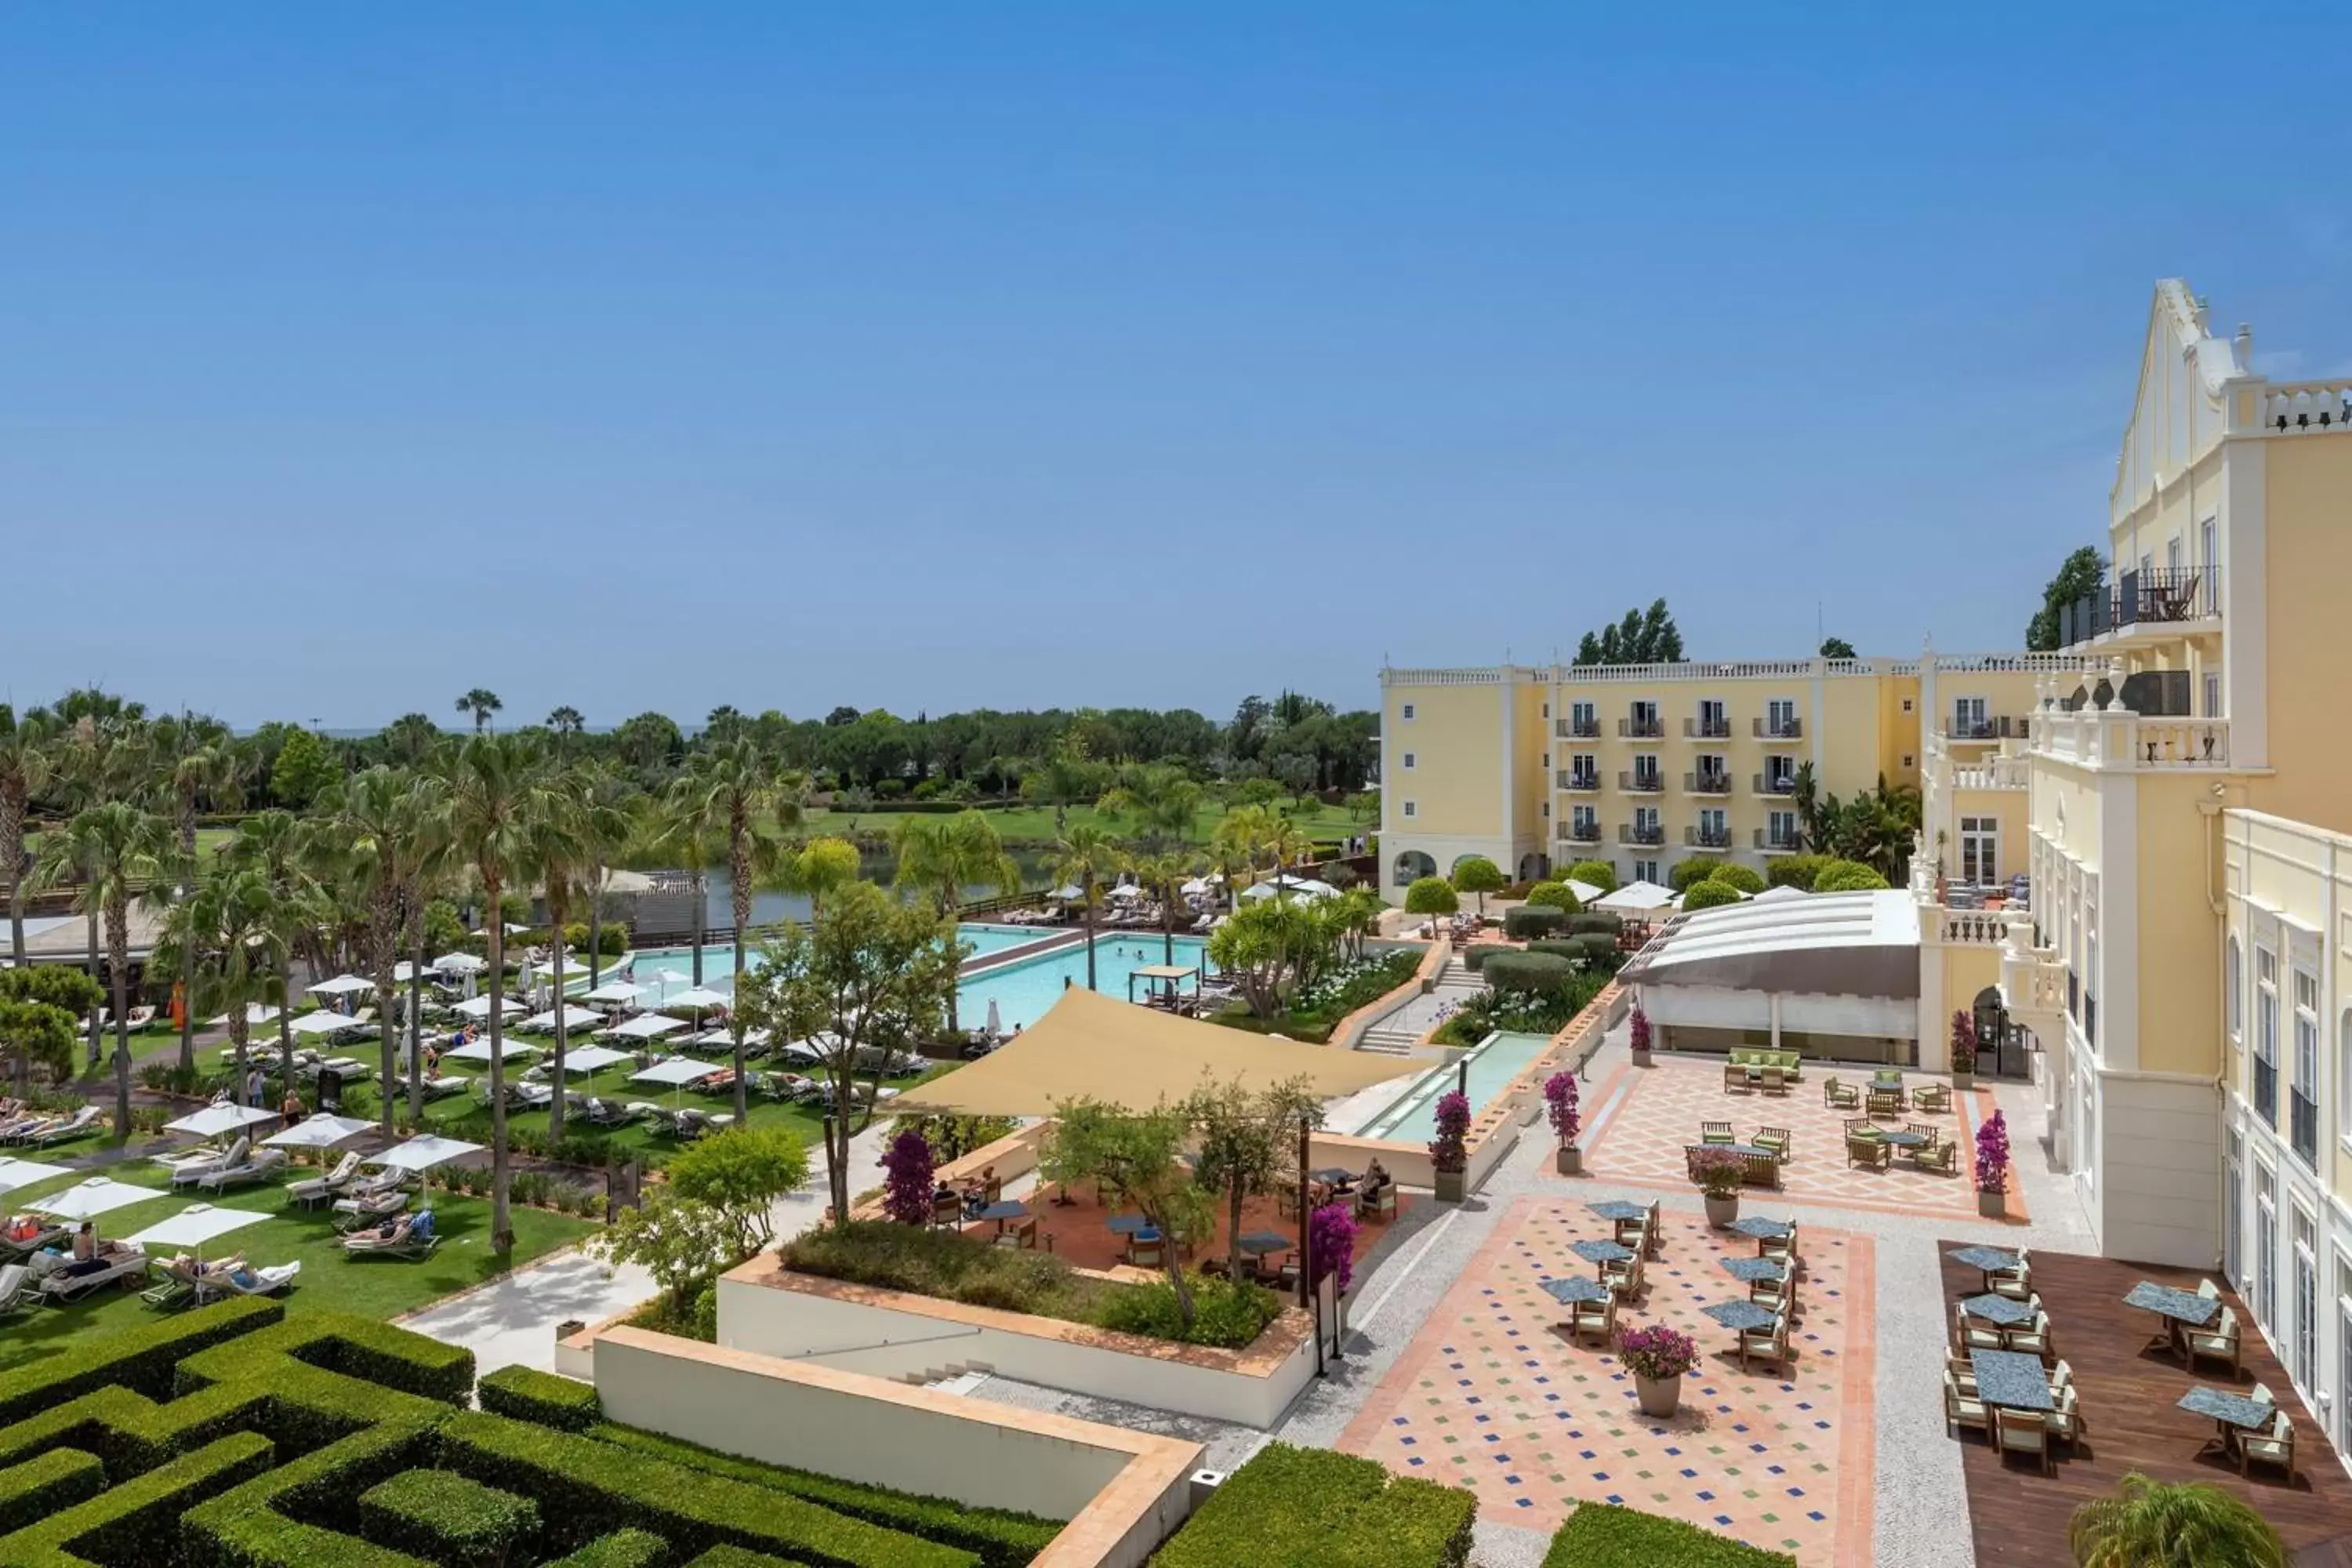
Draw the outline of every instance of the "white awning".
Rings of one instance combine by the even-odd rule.
[[[478,955],[462,952],[455,952],[442,956],[433,962],[433,968],[444,973],[457,974],[478,973],[488,968],[487,960]]]
[[[375,987],[374,982],[354,974],[343,973],[305,988],[310,994],[331,996],[373,991]]]
[[[494,1006],[503,1004],[504,1012],[509,1014],[526,1011],[526,1005],[510,998],[484,995],[468,999],[457,1005],[455,1010],[467,1017],[477,1019],[488,1019]]]
[[[266,1211],[220,1207],[205,1202],[191,1205],[126,1239],[128,1243],[144,1247],[200,1247],[222,1236],[271,1217]]]
[[[11,1158],[0,1158],[0,1194],[45,1181],[70,1173],[70,1168]]]
[[[662,999],[658,1005],[665,1009],[682,1007],[699,1010],[728,1006],[732,1000],[730,996],[706,988],[696,987]]]
[[[283,1148],[325,1149],[373,1130],[374,1123],[352,1118],[329,1115],[317,1115],[309,1117],[289,1129],[262,1141],[266,1146]]]
[[[651,1039],[688,1026],[684,1021],[659,1014],[643,1014],[622,1024],[613,1031],[616,1036],[635,1039]]]
[[[372,1159],[367,1163],[392,1168],[420,1172],[446,1162],[479,1152],[484,1145],[428,1134],[416,1137]]]
[[[644,994],[644,988],[625,981],[614,980],[605,982],[582,994],[578,999],[583,1002],[625,1004],[635,1001]]]
[[[202,1110],[165,1124],[163,1131],[184,1133],[204,1139],[215,1138],[277,1119],[278,1112],[258,1108],[221,1102],[210,1105]]]
[[[351,1016],[323,1010],[298,1016],[290,1021],[289,1029],[295,1035],[330,1035],[341,1032],[356,1026]]]
[[[1590,908],[1622,914],[1643,915],[1654,914],[1671,906],[1675,897],[1672,889],[1646,880],[1637,880],[1591,901]]]

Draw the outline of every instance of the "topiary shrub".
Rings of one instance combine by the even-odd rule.
[[[1566,959],[1581,965],[1585,956],[1585,951],[1573,937],[1564,936],[1533,941],[1528,944],[1526,952],[1532,954],[1542,954]]]
[[[599,1398],[593,1385],[520,1364],[513,1364],[481,1377],[476,1386],[480,1408],[509,1417],[575,1432],[587,1432],[602,1420]]]
[[[1762,875],[1750,866],[1727,861],[1717,868],[1708,879],[1734,888],[1739,891],[1752,896],[1764,890],[1767,884]]]
[[[1795,1558],[1717,1535],[1694,1525],[1603,1502],[1582,1502],[1554,1537],[1540,1568],[1794,1568]]]
[[[1609,862],[1592,859],[1577,862],[1567,869],[1564,879],[1601,889],[1604,892],[1612,891],[1619,886],[1613,868]]]
[[[1581,959],[1588,969],[1605,968],[1612,973],[1621,956],[1616,936],[1606,932],[1584,932],[1571,939],[1578,946]]]
[[[1488,984],[1496,991],[1535,993],[1556,991],[1566,985],[1575,973],[1575,964],[1567,958],[1545,953],[1504,952],[1487,959],[1482,973]]]
[[[1871,867],[1848,860],[1832,860],[1822,868],[1813,883],[1811,890],[1822,893],[1885,889],[1891,886],[1882,874]]]
[[[1719,858],[1709,856],[1694,856],[1676,862],[1669,870],[1669,884],[1674,890],[1679,893],[1707,879],[1726,863]]]
[[[1449,879],[1457,892],[1468,892],[1477,896],[1479,914],[1485,914],[1484,900],[1486,893],[1502,891],[1509,883],[1498,867],[1488,858],[1475,855],[1465,857],[1455,863]]]
[[[1570,916],[1567,923],[1567,931],[1579,935],[1592,933],[1606,934],[1613,939],[1622,929],[1622,918],[1612,911],[1601,910],[1585,910]]]
[[[1553,908],[1572,914],[1580,911],[1582,906],[1572,891],[1563,882],[1548,880],[1536,883],[1528,889],[1525,901],[1528,905]]]
[[[1378,1462],[1329,1450],[1271,1443],[1234,1473],[1151,1560],[1155,1568],[1231,1568],[1236,1563],[1347,1565],[1357,1568],[1461,1568],[1469,1559],[1478,1500],[1470,1490],[1409,1477],[1394,1477]]]
[[[445,1469],[414,1469],[398,1474],[362,1493],[358,1503],[363,1536],[373,1543],[419,1555],[451,1568],[499,1568],[516,1544],[538,1530],[539,1510],[530,1500],[489,1488]]]
[[[1829,858],[1816,854],[1800,854],[1772,859],[1768,866],[1767,879],[1770,886],[1790,886],[1812,891],[1819,872],[1829,863]]]
[[[1694,884],[1684,896],[1683,908],[1688,912],[1741,902],[1741,895],[1738,890],[1726,884],[1710,879],[1703,879]]]
[[[1505,913],[1504,928],[1506,935],[1521,940],[1549,935],[1564,928],[1569,916],[1566,911],[1549,906],[1524,905]]]
[[[1459,913],[1460,901],[1454,887],[1443,877],[1430,876],[1417,879],[1408,888],[1404,906],[1408,913],[1442,916]]]

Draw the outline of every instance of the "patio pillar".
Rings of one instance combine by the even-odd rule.
[[[1781,994],[1776,992],[1769,994],[1770,1037],[1770,1047],[1777,1052],[1781,1047],[1782,1005]]]

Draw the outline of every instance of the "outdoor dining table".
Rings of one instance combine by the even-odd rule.
[[[1002,1237],[1006,1222],[1028,1217],[1030,1212],[1024,1204],[1017,1200],[1003,1200],[985,1205],[969,1215],[971,1219],[978,1221],[994,1221],[997,1228],[996,1234]]]
[[[2221,1305],[2219,1300],[2144,1280],[2135,1285],[2123,1300],[2126,1305],[2158,1314],[2164,1321],[2164,1334],[2150,1339],[2145,1349],[2158,1348],[2179,1349],[2181,1323],[2200,1328],[2216,1318]]]
[[[1780,1261],[1763,1257],[1748,1258],[1727,1258],[1719,1260],[1727,1273],[1744,1283],[1777,1282],[1785,1279],[1785,1268]]]
[[[1955,1249],[1947,1254],[1951,1260],[1979,1270],[1985,1289],[1990,1292],[1993,1286],[1992,1275],[2016,1271],[2021,1259],[2012,1251],[1983,1246],[1971,1246]]]
[[[1923,1146],[1931,1142],[1927,1134],[1903,1130],[1879,1131],[1878,1137],[1881,1141],[1899,1148],[1912,1149]]]
[[[2032,1321],[2036,1310],[2027,1302],[1991,1293],[1965,1298],[1958,1305],[1966,1315],[2002,1327],[2013,1327]]]
[[[1315,1180],[1336,1188],[1344,1188],[1353,1184],[1358,1179],[1358,1173],[1342,1168],[1331,1167],[1310,1171],[1309,1175]]]
[[[1986,1405],[2047,1413],[2054,1409],[2044,1366],[2040,1357],[2023,1352],[1980,1349],[1970,1353],[1979,1401]]]
[[[1297,1244],[1293,1237],[1268,1231],[1245,1233],[1238,1238],[1237,1245],[1242,1251],[1256,1258],[1292,1249]]]
[[[1612,1240],[1591,1238],[1571,1243],[1570,1250],[1588,1262],[1601,1266],[1627,1260],[1636,1256],[1632,1249]]]
[[[1613,1222],[1635,1220],[1645,1217],[1649,1212],[1649,1205],[1626,1200],[1607,1200],[1586,1205],[1588,1211],[1598,1216]]]
[[[1740,1217],[1726,1228],[1729,1231],[1759,1241],[1786,1239],[1794,1233],[1794,1223],[1755,1215]]]
[[[2227,1453],[2234,1431],[2258,1431],[2267,1427],[2274,1416],[2276,1407],[2270,1403],[2207,1385],[2198,1385],[2177,1401],[2177,1408],[2214,1420],[2217,1436],[2208,1439],[2199,1452],[2219,1446]]]
[[[1540,1289],[1564,1305],[1571,1306],[1581,1303],[1592,1303],[1605,1300],[1611,1294],[1610,1289],[1596,1279],[1580,1277],[1570,1279],[1550,1279],[1540,1281]]]
[[[1772,1311],[1748,1300],[1709,1304],[1700,1309],[1703,1313],[1735,1332],[1744,1332],[1767,1327],[1773,1322],[1776,1314]]]
[[[1150,1220],[1139,1215],[1120,1215],[1110,1216],[1106,1223],[1107,1228],[1115,1236],[1132,1236],[1141,1232],[1157,1229]]]

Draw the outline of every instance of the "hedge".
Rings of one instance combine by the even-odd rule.
[[[1604,934],[1613,938],[1622,931],[1622,918],[1611,910],[1584,910],[1570,916],[1565,930],[1575,934]]]
[[[245,1298],[145,1324],[47,1355],[0,1376],[0,1426],[11,1425],[53,1404],[108,1386],[121,1386],[153,1398],[167,1398],[173,1391],[174,1368],[188,1354],[279,1322],[285,1315],[282,1302]]]
[[[1564,928],[1569,911],[1546,905],[1523,905],[1505,912],[1503,920],[1505,935],[1518,939],[1547,936]]]
[[[572,1554],[542,1565],[542,1568],[660,1568],[668,1556],[667,1544],[658,1537],[635,1530],[623,1530],[593,1541]]]
[[[362,1535],[370,1541],[397,1550],[412,1550],[450,1568],[499,1568],[519,1543],[536,1533],[540,1521],[537,1505],[530,1500],[493,1489],[446,1469],[411,1469],[396,1475],[362,1493],[358,1503]]]
[[[441,1426],[445,1461],[487,1483],[537,1499],[546,1517],[593,1535],[615,1528],[643,1528],[661,1536],[683,1555],[722,1543],[778,1549],[795,1561],[863,1568],[958,1568],[980,1563],[976,1554],[845,1516],[774,1489],[745,1484],[582,1436],[486,1414],[460,1411]]]
[[[362,1540],[333,1527],[356,1521],[356,1499],[382,1481],[432,1460],[434,1449],[431,1426],[396,1417],[269,1471],[189,1510],[182,1523],[190,1560],[207,1568],[430,1568],[422,1559]]]
[[[1822,866],[1812,884],[1812,891],[1832,892],[1886,889],[1890,885],[1885,877],[1874,868],[1849,860],[1832,859]]]
[[[1729,885],[1710,879],[1703,879],[1694,883],[1684,896],[1683,908],[1688,912],[1742,902],[1741,894]]]
[[[1602,1502],[1581,1503],[1552,1540],[1541,1568],[1795,1568],[1795,1557],[1737,1542],[1687,1523]]]
[[[96,1456],[78,1449],[61,1447],[0,1471],[0,1536],[9,1533],[99,1494],[106,1483],[105,1467]]]
[[[1613,867],[1610,862],[1589,858],[1570,866],[1564,874],[1563,880],[1581,883],[1601,889],[1604,893],[1614,889],[1619,886]]]
[[[1766,883],[1763,876],[1751,867],[1735,862],[1725,862],[1715,868],[1708,879],[1729,886],[1751,896],[1765,890]]]
[[[1707,879],[1726,863],[1720,858],[1710,856],[1692,856],[1677,862],[1671,868],[1668,877],[1670,886],[1676,893],[1685,892],[1699,882]]]
[[[1463,1568],[1468,1560],[1477,1504],[1475,1492],[1414,1478],[1395,1478],[1375,1461],[1322,1449],[1303,1448],[1271,1442],[1227,1479],[1151,1560],[1154,1568]]]
[[[792,1568],[780,1559],[734,1547],[724,1545],[715,1547],[694,1559],[688,1568]]]
[[[572,1432],[587,1432],[601,1420],[601,1405],[593,1385],[516,1363],[481,1377],[476,1387],[480,1408],[504,1416]]]
[[[450,1404],[462,1404],[474,1386],[474,1358],[470,1351],[350,1313],[316,1312],[281,1322],[182,1361],[173,1388],[182,1394],[212,1384],[268,1375],[280,1356],[390,1389]]]
[[[1572,936],[1530,941],[1525,949],[1528,953],[1558,957],[1580,965],[1585,956],[1585,951]]]
[[[1770,886],[1791,886],[1811,891],[1819,873],[1831,861],[1827,856],[1808,853],[1773,858],[1767,866],[1767,879]]]
[[[249,1413],[268,1401],[268,1393],[238,1385],[226,1385],[191,1398],[161,1405],[124,1387],[98,1389],[0,1431],[0,1466],[13,1465],[55,1448],[79,1448],[100,1458],[115,1484],[152,1468],[175,1455],[250,1426]]]
[[[1572,914],[1581,910],[1581,904],[1573,892],[1565,883],[1554,880],[1546,880],[1535,884],[1528,889],[1524,901],[1529,905],[1555,908]]]
[[[1489,986],[1497,991],[1548,992],[1562,989],[1577,972],[1575,964],[1565,957],[1536,952],[1501,952],[1487,960],[1482,973]]]
[[[221,1439],[0,1540],[0,1560],[12,1568],[83,1568],[88,1563],[143,1564],[178,1562],[182,1515],[192,1506],[267,1470],[271,1458],[270,1441],[257,1433],[240,1433]]]
[[[596,1426],[592,1436],[698,1470],[787,1492],[840,1513],[974,1552],[988,1568],[1024,1568],[1060,1533],[1064,1522],[1011,1510],[971,1506],[953,1500],[922,1496],[730,1456],[659,1434],[615,1425]]]

